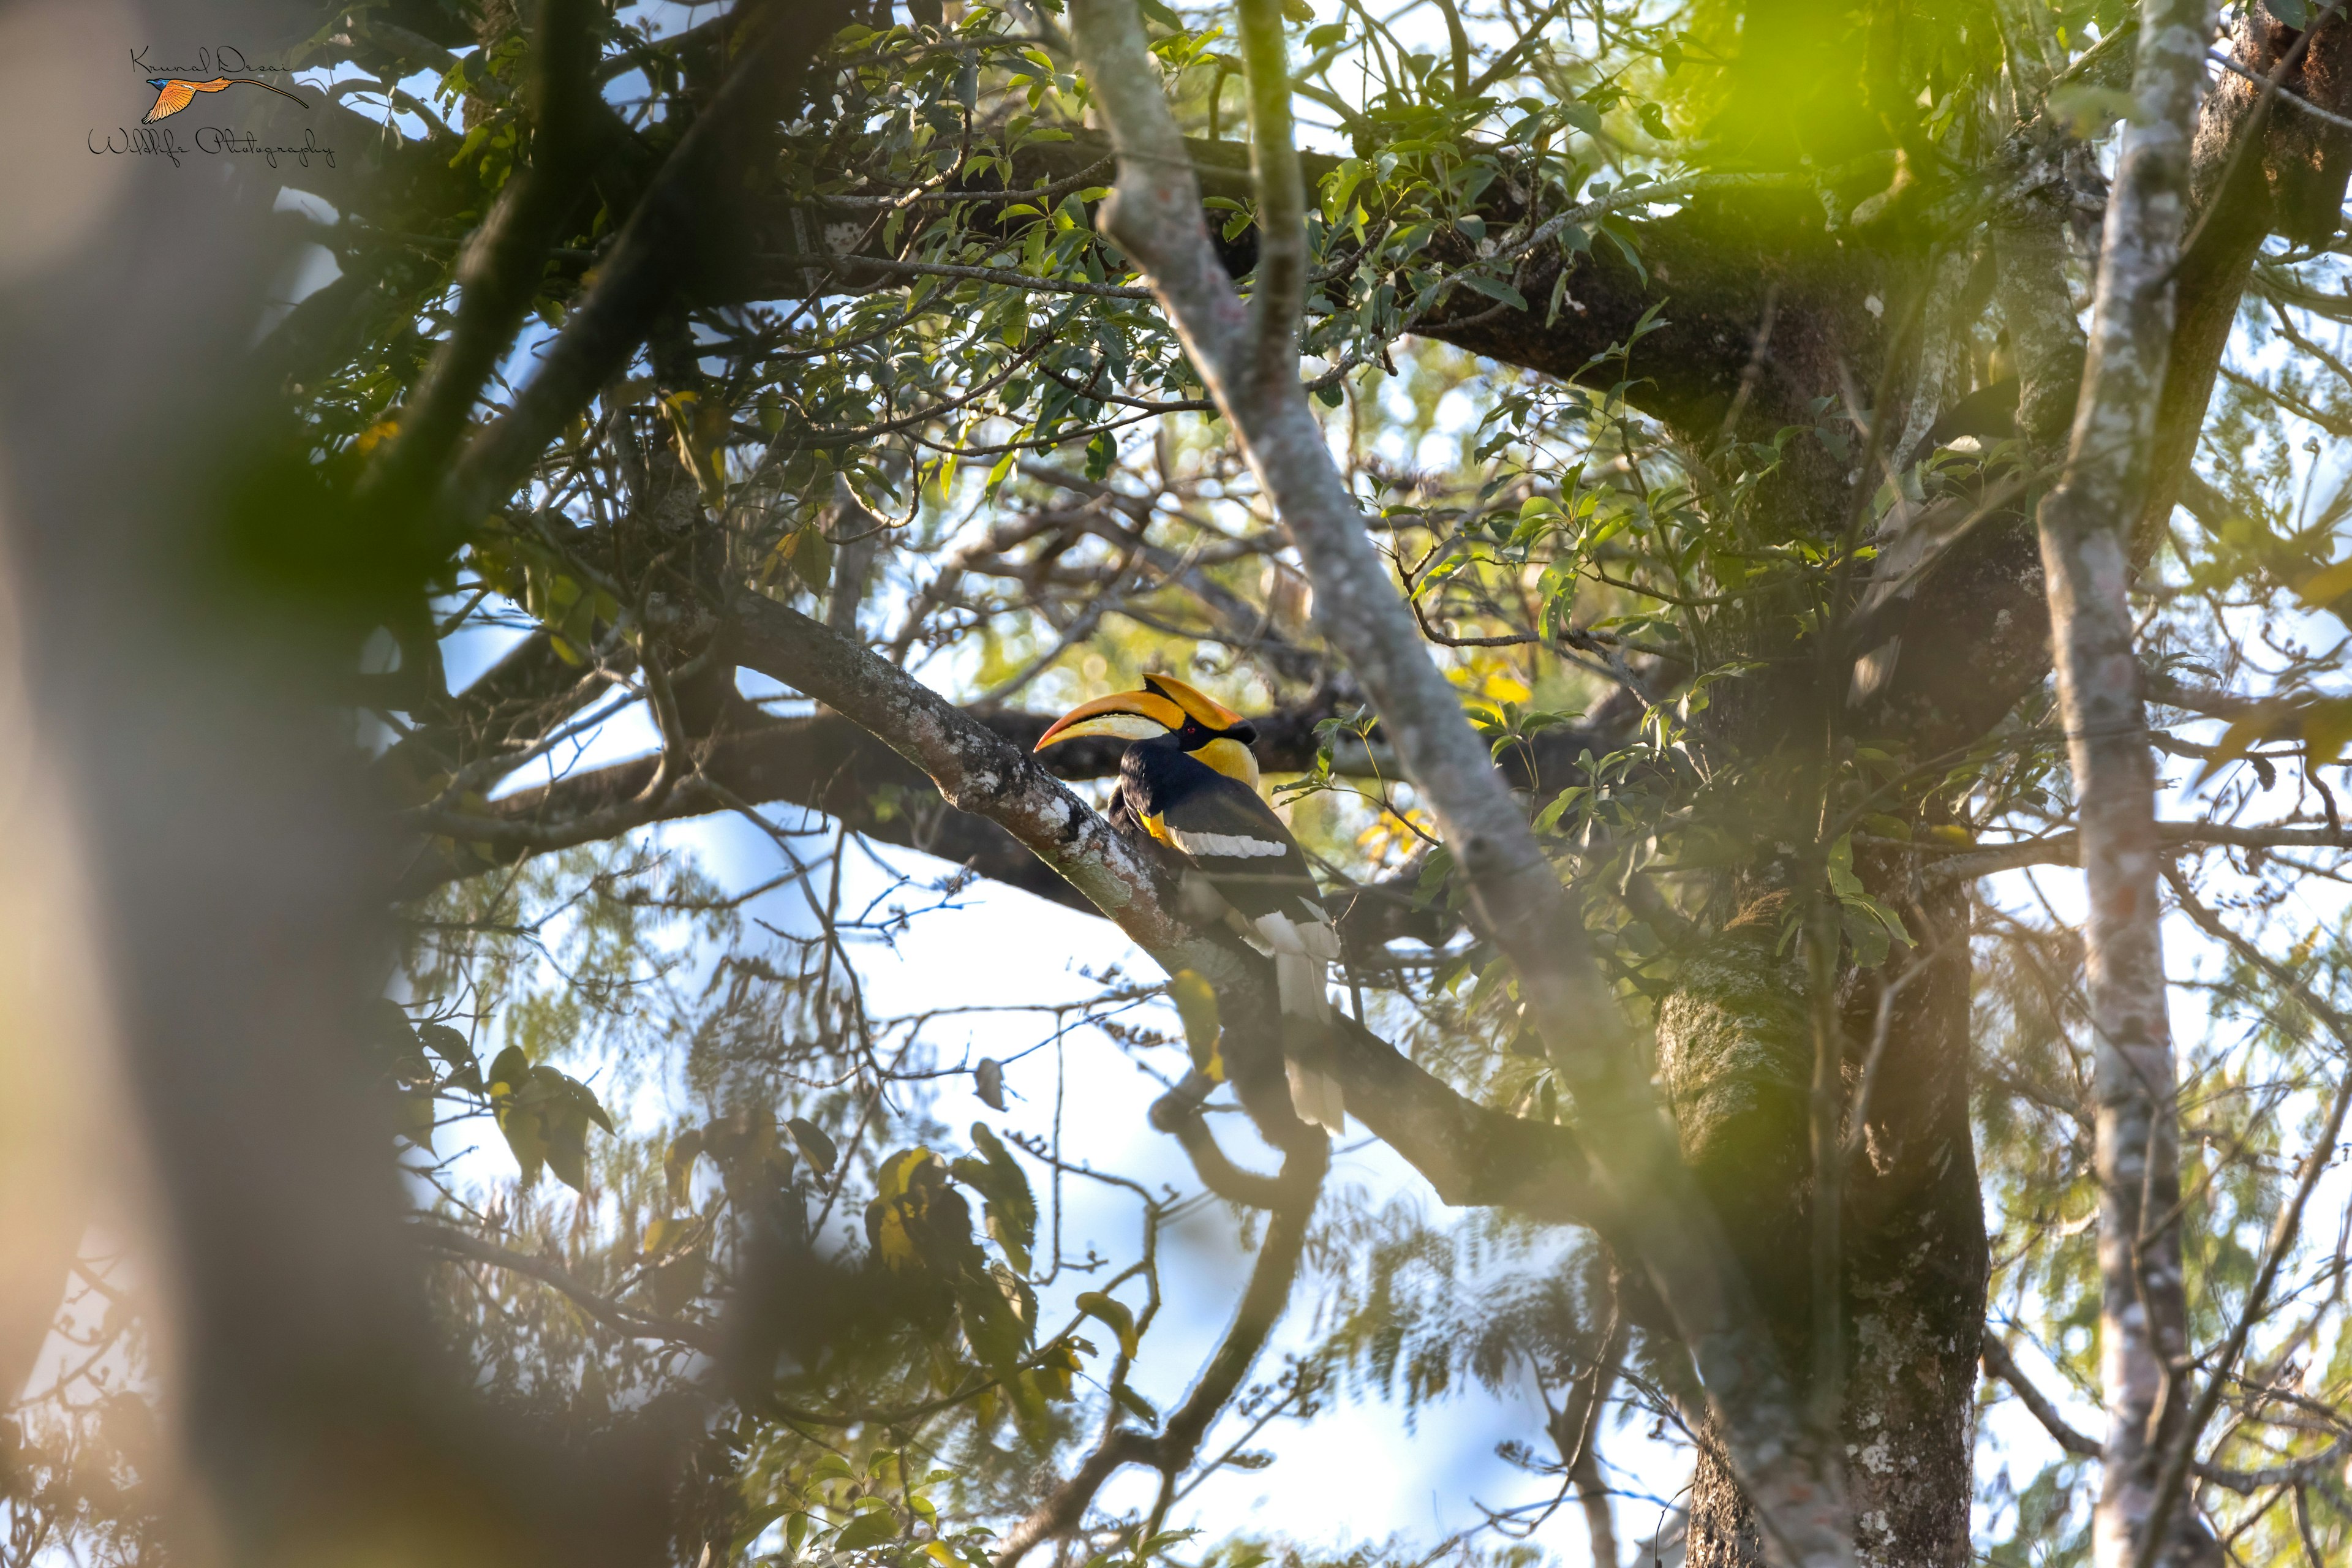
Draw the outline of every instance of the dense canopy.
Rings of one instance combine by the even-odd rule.
[[[130,105],[119,58],[242,59],[278,94],[204,94],[184,111],[289,155],[56,161],[0,252],[8,633],[1,926],[29,962],[0,975],[0,1183],[13,1226],[0,1558],[745,1563],[1495,1563],[2296,1564],[2352,1554],[2346,879],[2352,312],[2352,23],[2318,0],[2195,3],[1359,0],[413,0],[81,12],[27,8],[25,54]],[[1181,858],[1105,809],[1125,742],[1102,734],[1033,750],[1058,713],[1168,673],[1253,720],[1255,757],[1343,945],[1324,1035],[1284,1036],[1275,960],[1202,910]],[[1431,1531],[1353,1539],[1295,1489],[1309,1452],[1463,1473],[1414,1423],[1477,1396],[1521,1425]],[[1283,1059],[1305,1050],[1345,1095],[1342,1140],[1294,1116]],[[138,290],[139,229],[174,235],[179,294]]]

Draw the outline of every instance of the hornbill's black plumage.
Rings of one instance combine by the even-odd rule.
[[[1150,675],[1143,690],[1094,700],[1073,710],[1047,730],[1037,749],[1086,733],[1129,738],[1110,807],[1115,825],[1140,831],[1173,850],[1187,863],[1186,892],[1203,919],[1221,920],[1276,964],[1285,1055],[1294,1108],[1300,1117],[1338,1134],[1345,1130],[1344,1102],[1339,1084],[1318,1059],[1331,1017],[1327,988],[1328,964],[1340,957],[1340,948],[1303,852],[1258,790],[1253,728],[1244,718],[1183,682]]]

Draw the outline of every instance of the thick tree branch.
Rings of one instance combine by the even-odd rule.
[[[1270,965],[1242,946],[1202,933],[1173,909],[1157,867],[1042,765],[1044,760],[953,705],[868,649],[783,605],[749,593],[739,595],[729,636],[732,658],[818,700],[886,742],[954,806],[995,823],[1117,923],[1170,973],[1194,968],[1217,989],[1230,1033],[1246,1034],[1244,1019],[1275,1016]],[[1600,1224],[1613,1211],[1592,1186],[1575,1137],[1548,1123],[1526,1122],[1473,1104],[1364,1030],[1349,1030],[1336,1043],[1335,1062],[1351,1110],[1429,1179],[1449,1204],[1508,1204],[1559,1223]],[[1278,1052],[1269,1044],[1254,1057],[1228,1056],[1237,1091],[1265,1124],[1260,1081],[1282,1094]]]
[[[1273,1209],[1280,1199],[1281,1188],[1278,1180],[1234,1166],[1196,1108],[1175,1117],[1170,1129],[1186,1152],[1204,1187],[1227,1202],[1252,1208]]]
[[[2346,69],[2352,32],[2342,5],[2309,0],[2322,25],[2309,31],[2285,25],[2261,4],[2250,5],[2232,29],[2228,60],[2231,68],[2207,99],[2198,120],[2191,184],[2196,227],[2179,266],[2177,321],[2154,434],[2155,461],[2137,522],[2137,545],[2143,552],[2153,546],[2190,469],[2224,348],[2263,240],[2273,231],[2307,243],[2321,243],[2336,232],[2352,160],[2352,132],[2309,115],[2279,111],[2275,97],[2283,90],[2334,114],[2352,110],[2352,70]]]
[[[1093,906],[994,824],[939,803],[929,779],[882,742],[836,712],[764,720],[738,699],[697,728],[696,773],[652,808],[627,815],[623,808],[643,797],[660,763],[654,755],[567,776],[499,798],[470,817],[440,819],[404,871],[394,895],[404,900],[535,854],[605,838],[626,828],[726,811],[728,797],[758,805],[786,805],[820,812],[881,842],[916,849],[1067,907],[1093,912]],[[529,668],[506,682],[504,665],[450,705],[470,710],[477,688],[496,683],[468,720],[446,719],[436,739],[464,755],[514,740],[544,719],[555,700],[499,695],[533,677],[578,686],[578,671],[527,644]],[[1335,907],[1346,907],[1342,935],[1366,952],[1400,935],[1441,942],[1451,920],[1416,907],[1413,881],[1333,894]],[[1606,726],[1547,729],[1496,760],[1511,788],[1538,793],[1555,791],[1573,776],[1582,752],[1612,746]],[[1348,707],[1329,692],[1255,720],[1259,765],[1269,775],[1313,770],[1319,744],[1315,727]],[[1083,738],[1054,748],[1040,760],[1060,779],[1115,777],[1123,742]],[[394,796],[415,800],[447,762],[405,741],[378,763]],[[964,710],[976,721],[1025,752],[1051,721],[1048,716],[991,707]],[[1396,777],[1396,761],[1376,728],[1370,745],[1346,744],[1334,751],[1333,771],[1344,776]]]
[[[530,95],[533,110],[532,164],[503,185],[488,218],[470,239],[457,265],[460,301],[451,330],[402,413],[400,435],[385,452],[377,477],[391,485],[429,472],[444,462],[463,431],[482,388],[508,347],[541,282],[544,258],[574,204],[587,168],[587,123],[596,99],[589,77],[595,47],[589,26],[595,8],[581,0],[545,0],[539,16]]]
[[[2139,509],[2134,550],[2149,549],[2176,499],[2198,490],[2190,468],[2222,350],[2266,235],[2334,225],[2352,159],[2352,136],[2307,118],[2258,113],[2260,89],[2233,74],[2202,105],[2191,155],[2190,204],[2202,235],[2179,265],[2174,290],[2177,305],[2158,405],[2154,458]],[[1934,563],[1888,628],[1934,657],[1902,659],[1870,720],[1932,753],[1972,742],[2046,674],[2047,602],[2034,531],[2021,518],[1987,521]],[[1990,230],[1997,260],[1996,303],[2019,362],[2021,386],[2015,427],[2031,452],[2053,453],[2063,447],[2081,392],[2084,342],[2066,279],[2066,226],[2090,195],[2078,167],[2082,146],[2056,116],[2046,112],[2015,137],[2001,160],[2008,190],[1996,206]],[[2352,24],[2332,19],[2313,34],[2308,52],[2290,59],[2301,36],[2256,6],[2238,26],[2229,44],[2234,63],[2266,80],[2284,62],[2284,84],[2326,107],[2352,111]],[[2125,59],[2138,30],[2131,25],[2112,34],[2068,76],[2087,80],[2112,70],[2093,58]],[[2342,311],[2342,304],[2273,275],[2265,286],[2288,291],[2298,309]]]

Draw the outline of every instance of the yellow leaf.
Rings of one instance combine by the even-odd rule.
[[[1216,994],[1211,984],[1197,972],[1187,968],[1172,977],[1168,990],[1182,1021],[1193,1065],[1210,1078],[1222,1081],[1222,1064],[1217,1049],[1222,1032]]]
[[[2305,605],[2315,607],[2324,607],[2352,591],[2352,557],[2325,568],[2297,586],[2297,595]]]
[[[2276,703],[2264,703],[2254,708],[2230,725],[2199,773],[2195,784],[2200,784],[2228,763],[2241,758],[2258,742],[2270,737],[2284,722],[2292,723],[2291,716]]]
[[[2352,741],[2352,699],[2328,699],[2313,703],[2302,715],[2301,731],[2308,759],[2314,765],[2334,762],[2341,755],[2347,741]]]

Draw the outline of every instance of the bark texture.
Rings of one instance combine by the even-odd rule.
[[[2133,529],[2149,495],[2158,415],[2175,319],[2175,273],[2189,197],[2189,147],[2202,80],[2210,12],[2203,0],[2147,0],[2133,89],[2137,110],[2126,131],[2105,216],[2087,362],[2063,476],[2039,512],[2058,689],[2077,797],[2088,906],[2085,950],[2096,1093],[2100,1229],[2102,1390],[2109,1422],[2094,1527],[2095,1559],[2104,1568],[2201,1562],[2219,1551],[2193,1524],[2171,1531],[2154,1509],[2161,1457],[2177,1437],[2186,1405],[2168,1387],[2189,1350],[2179,1238],[2176,1081],[2161,943],[2155,779],[2129,602]]]
[[[1968,1110],[1966,900],[1947,889],[1917,899],[1903,911],[1921,947],[1876,975],[1850,975],[1843,995],[1846,1104],[1862,1104],[1862,1125],[1845,1124],[1841,1434],[1855,1520],[1856,1561],[1882,1568],[1968,1562],[1975,1373],[1989,1265]],[[1689,1163],[1723,1218],[1786,1359],[1801,1365],[1811,1309],[1805,1237],[1813,1182],[1806,1139],[1808,1080],[1814,1049],[1801,963],[1776,952],[1786,899],[1768,898],[1742,912],[1690,967],[1659,1016],[1659,1062]],[[1702,1445],[1690,1502],[1689,1562],[1696,1568],[1757,1568],[1767,1561],[1751,1510],[1717,1445]],[[1879,986],[1898,987],[1866,1105],[1859,1098],[1877,1025]]]

